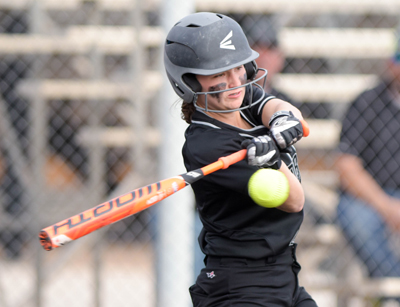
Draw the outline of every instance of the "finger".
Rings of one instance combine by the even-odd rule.
[[[261,138],[256,138],[254,139],[254,143],[256,150],[255,155],[256,153],[256,157],[257,156],[263,155],[264,151],[263,152],[264,147],[264,143],[262,142],[262,138],[260,137]]]
[[[254,162],[255,164],[256,148],[255,146],[252,142],[247,148],[247,160],[249,165],[255,165]]]
[[[269,139],[266,137],[260,137],[261,144],[262,146],[261,153],[264,154],[268,153],[269,150],[270,152],[271,146],[270,139]]]
[[[244,149],[247,149],[250,144],[252,144],[252,141],[248,139],[246,140],[245,140],[241,143],[241,147]]]

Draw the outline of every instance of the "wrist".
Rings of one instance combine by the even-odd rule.
[[[282,111],[278,111],[274,113],[271,117],[269,121],[268,126],[271,127],[271,126],[275,120],[279,119],[277,118],[293,116],[293,113],[291,111],[287,111],[283,110]]]

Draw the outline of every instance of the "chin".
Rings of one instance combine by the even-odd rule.
[[[231,104],[230,107],[231,110],[238,109],[241,107],[242,103],[243,102],[236,104]]]

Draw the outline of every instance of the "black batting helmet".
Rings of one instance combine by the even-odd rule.
[[[167,36],[164,48],[164,63],[167,75],[175,92],[186,102],[191,103],[195,103],[198,95],[201,91],[201,87],[194,75],[211,75],[226,71],[244,64],[248,80],[252,80],[256,77],[257,67],[255,59],[260,55],[250,48],[248,41],[242,29],[238,23],[231,18],[221,14],[205,12],[191,14],[182,19],[172,27]],[[252,81],[242,86],[246,86],[256,81]]]

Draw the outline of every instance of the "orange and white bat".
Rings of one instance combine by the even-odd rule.
[[[246,150],[244,149],[225,157],[221,157],[218,161],[198,169],[139,188],[133,191],[108,201],[62,221],[41,230],[39,236],[40,242],[44,249],[49,251],[88,234],[100,228],[123,219],[141,211],[151,206],[211,173],[221,169],[226,169],[231,165],[244,159],[246,155]]]
[[[44,249],[49,251],[86,235],[100,228],[123,219],[141,211],[155,204],[209,174],[221,169],[226,169],[231,165],[240,161],[246,157],[247,150],[244,149],[225,157],[221,157],[218,161],[198,169],[139,188],[133,191],[108,201],[55,224],[42,229],[39,235],[40,242]],[[305,121],[302,121],[304,136],[308,136],[309,130]]]

